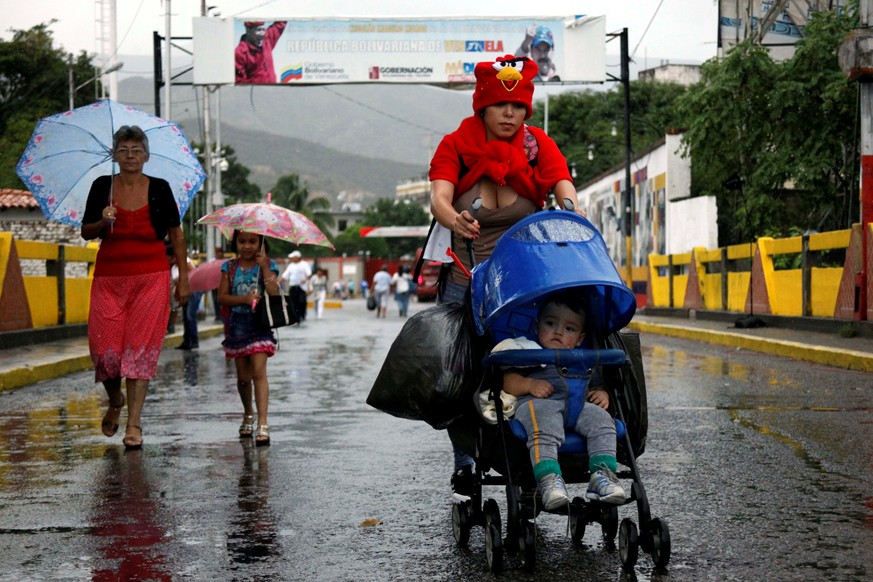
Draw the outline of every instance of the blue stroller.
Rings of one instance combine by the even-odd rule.
[[[536,562],[535,519],[543,510],[529,460],[523,428],[518,421],[505,418],[499,393],[502,386],[502,367],[541,365],[558,366],[562,374],[581,379],[570,384],[564,444],[559,448],[559,462],[567,484],[588,483],[588,462],[584,438],[570,431],[584,403],[586,386],[594,366],[600,366],[610,398],[610,410],[616,422],[619,461],[629,469],[618,471],[618,478],[633,480],[625,504],[636,503],[639,527],[630,517],[618,524],[618,506],[574,497],[569,505],[551,512],[569,517],[572,542],[581,543],[587,524],[600,523],[605,542],[612,545],[619,536],[619,554],[624,568],[633,569],[640,549],[650,554],[655,565],[663,568],[670,559],[670,536],[666,520],[651,517],[646,493],[638,473],[636,458],[644,449],[647,426],[645,395],[638,340],[633,351],[624,344],[637,336],[616,333],[632,319],[636,306],[634,294],[624,285],[597,230],[585,219],[571,211],[557,210],[536,213],[512,226],[498,242],[491,257],[473,268],[470,298],[477,331],[492,346],[507,338],[536,338],[536,318],[542,299],[557,291],[577,290],[586,307],[586,339],[583,348],[570,350],[510,350],[494,352],[484,358],[480,390],[489,390],[497,412],[496,426],[482,422],[478,415],[461,422],[458,430],[466,436],[454,442],[477,461],[472,496],[455,496],[452,508],[452,529],[457,544],[466,547],[473,526],[484,526],[486,558],[491,573],[503,570],[504,556],[520,556],[526,570],[533,571]],[[498,502],[490,497],[483,502],[482,486],[505,486],[507,513],[504,532]]]

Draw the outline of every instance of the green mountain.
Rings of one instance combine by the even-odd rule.
[[[416,85],[360,85],[297,87],[223,87],[220,93],[221,141],[233,147],[239,161],[252,170],[251,180],[267,192],[281,175],[296,173],[307,183],[312,192],[323,193],[332,199],[342,190],[371,193],[364,198],[393,197],[396,184],[426,174],[432,153],[441,138],[456,128],[462,118],[472,113],[470,92],[448,90]],[[182,126],[190,141],[202,141],[202,92],[189,86],[174,87],[171,118]],[[154,113],[154,87],[150,77],[131,77],[120,82],[119,100]],[[217,94],[213,93],[210,102],[214,120],[219,105]],[[210,131],[215,140],[215,123]]]

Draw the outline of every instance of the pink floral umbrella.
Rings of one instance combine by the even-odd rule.
[[[202,291],[203,292],[218,288],[221,278],[221,270],[222,266],[228,259],[213,259],[201,263],[189,273],[189,287],[192,292]]]
[[[267,193],[267,203],[247,203],[235,204],[218,209],[198,220],[198,224],[217,226],[228,239],[234,230],[238,230],[263,235],[297,244],[308,244],[327,247],[333,249],[334,247],[318,227],[308,218],[302,214],[271,203],[271,194]]]

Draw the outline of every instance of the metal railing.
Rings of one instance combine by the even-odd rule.
[[[851,229],[779,239],[763,237],[753,242],[714,249],[696,248],[691,252],[671,255],[649,254],[647,304],[654,307],[690,308],[791,316],[827,317],[841,319],[873,319],[870,314],[860,314],[859,309],[861,293],[871,294],[871,281],[862,286],[856,280],[857,273],[861,272],[862,240],[860,224]]]

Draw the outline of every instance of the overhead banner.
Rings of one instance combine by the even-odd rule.
[[[273,84],[296,85],[357,83],[409,83],[447,86],[475,84],[474,70],[476,63],[508,55],[527,56],[538,62],[541,73],[534,82],[599,83],[605,82],[605,16],[564,17],[547,16],[499,18],[430,18],[233,20],[235,84]],[[205,59],[223,58],[211,51]]]

